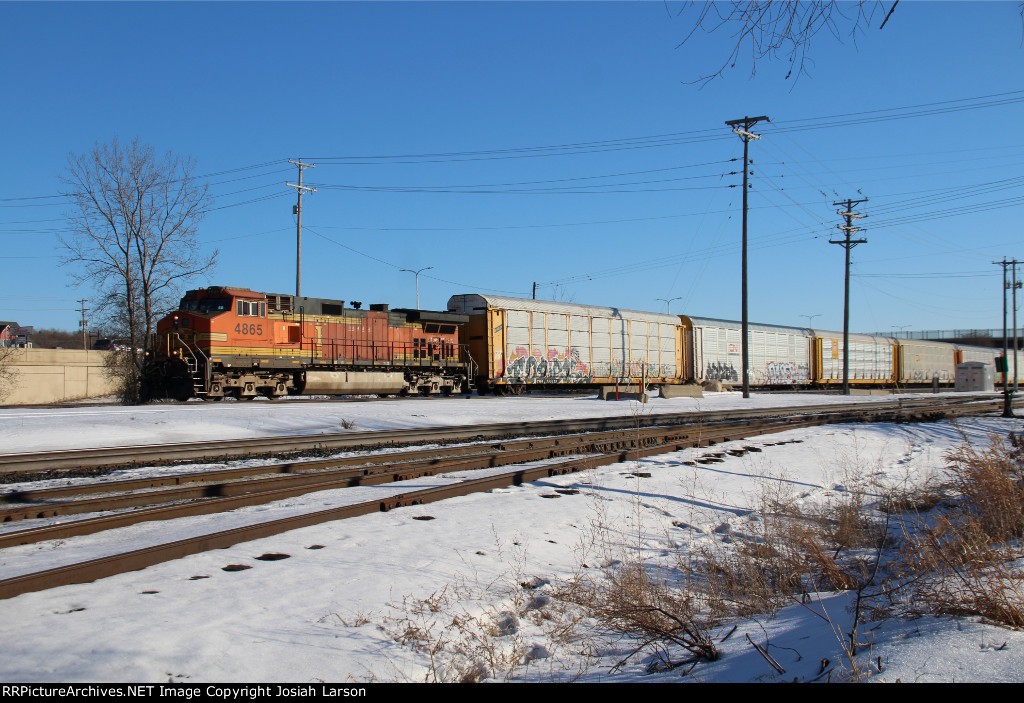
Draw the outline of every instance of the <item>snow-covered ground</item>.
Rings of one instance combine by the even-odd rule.
[[[256,400],[249,402],[226,401],[219,403],[156,404],[141,406],[88,406],[57,409],[20,409],[0,408],[1,453],[10,453],[111,446],[124,446],[286,435],[304,435],[342,432],[347,422],[353,431],[361,431],[556,419],[566,417],[597,417],[638,413],[648,414],[750,408],[777,407],[837,402],[874,402],[891,398],[914,398],[920,395],[852,396],[789,394],[755,394],[745,401],[738,392],[708,394],[705,398],[654,399],[646,405],[633,401],[602,401],[594,397],[526,396],[518,398],[470,397],[376,400],[320,403]]]
[[[596,574],[616,559],[635,558],[652,565],[672,562],[689,535],[721,535],[745,523],[766,493],[811,503],[850,489],[852,481],[869,481],[873,487],[921,482],[942,472],[945,452],[963,441],[985,442],[989,434],[1022,430],[1021,421],[990,417],[921,425],[841,425],[795,430],[715,447],[759,446],[762,450],[708,465],[686,463],[708,450],[689,450],[432,504],[310,527],[110,578],[0,601],[4,638],[0,681],[253,682],[421,681],[447,675],[473,657],[497,680],[672,681],[783,681],[815,679],[823,660],[843,662],[842,633],[850,629],[850,594],[829,594],[784,608],[777,614],[743,621],[720,646],[721,660],[649,675],[643,656],[612,669],[631,650],[628,642],[606,638],[583,621],[571,630],[554,592],[574,574]],[[352,403],[229,403],[197,407],[155,406],[0,411],[3,452],[342,431],[343,419],[359,430],[520,420],[879,400],[875,397],[757,395],[745,402],[737,392],[690,399],[610,402],[587,398],[474,398]],[[1024,676],[1024,634],[965,618],[874,619],[860,627],[872,647],[861,657],[873,681],[1021,681]],[[0,574],[4,578],[110,552],[311,509],[344,504],[387,487],[364,487],[318,493],[224,515],[135,526],[97,535],[0,551]],[[402,489],[460,480],[462,474],[403,483]],[[775,671],[749,640],[763,646],[786,672]]]

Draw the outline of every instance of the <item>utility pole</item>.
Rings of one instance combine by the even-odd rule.
[[[849,395],[849,311],[850,289],[850,250],[858,244],[866,243],[867,239],[852,240],[851,236],[862,229],[853,225],[853,220],[867,217],[851,212],[854,206],[868,201],[867,197],[858,200],[834,201],[833,206],[845,205],[845,211],[836,212],[846,220],[846,225],[837,225],[837,229],[844,231],[845,239],[837,241],[832,240],[828,243],[842,245],[845,250],[845,280],[844,313],[843,360],[843,395]]]
[[[532,298],[532,299],[536,300],[536,293],[537,283],[533,281]]]
[[[675,297],[671,299],[667,299],[657,298],[658,301],[665,302],[667,307],[666,312],[667,314],[671,314],[670,309],[671,302],[677,300],[682,299],[681,295],[680,297]]]
[[[1019,340],[1017,321],[1017,304],[1016,300],[1017,294],[1017,289],[1021,287],[1021,282],[1018,281],[1016,275],[1016,267],[1019,262],[1016,259],[1009,263],[1012,265],[1012,313],[1013,323],[1014,355],[1014,393],[1018,392],[1019,374],[1018,370]]]
[[[302,215],[302,196],[304,191],[316,192],[316,189],[302,185],[303,168],[313,168],[315,165],[289,159],[289,163],[296,165],[299,169],[298,180],[298,184],[286,183],[286,185],[297,189],[298,197],[297,203],[293,208],[293,212],[297,217],[297,254],[296,277],[296,297],[301,297],[301,247]]]
[[[1016,290],[1020,283],[1016,281],[1016,264],[1024,263],[1016,260],[1009,261],[1005,258],[1000,262],[991,263],[1003,266],[1003,342],[1002,371],[1004,375],[1003,391],[1004,395],[1004,402],[1003,417],[1014,417],[1012,406],[1012,395],[1017,389],[1017,376],[1018,372],[1017,363],[1017,349],[1018,345],[1016,319]],[[1014,386],[1013,391],[1010,390],[1009,375],[1010,366],[1008,356],[1009,347],[1007,325],[1007,290],[1013,290],[1013,301],[1014,309],[1013,313],[1014,337]],[[1007,270],[1009,266],[1013,266],[1013,278],[1012,283],[1007,280]]]
[[[88,299],[82,299],[78,301],[81,305],[81,319],[79,324],[82,329],[83,350],[88,350],[87,335],[87,328],[88,322],[85,316],[87,311],[85,304]]]
[[[748,315],[747,266],[747,223],[748,201],[748,149],[749,141],[753,139],[760,139],[759,135],[752,134],[749,130],[759,121],[771,121],[765,115],[752,118],[748,117],[724,122],[727,126],[732,127],[732,131],[740,136],[743,141],[743,174],[742,225],[741,304],[742,328],[741,333],[743,398],[747,399],[751,396],[749,392],[748,335],[749,328]]]

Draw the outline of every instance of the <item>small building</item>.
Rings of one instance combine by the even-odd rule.
[[[955,391],[960,392],[989,392],[994,391],[994,365],[976,361],[968,361],[956,365],[956,374]]]
[[[17,346],[17,331],[21,328],[17,322],[9,321],[0,321],[0,347],[12,347]]]
[[[35,332],[34,327],[22,327],[17,322],[9,321],[0,321],[0,347],[7,347],[28,348],[33,345],[29,340],[29,336]]]

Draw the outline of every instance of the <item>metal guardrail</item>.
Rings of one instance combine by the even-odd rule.
[[[965,329],[910,331],[904,330],[894,330],[878,331],[871,334],[876,336],[891,337],[901,339],[932,340],[936,341],[971,338],[988,338],[999,340],[1003,338],[1003,328],[990,328],[988,329]],[[1007,335],[1011,338],[1015,335],[1010,330]]]

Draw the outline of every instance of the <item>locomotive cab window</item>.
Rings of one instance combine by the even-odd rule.
[[[220,299],[206,298],[199,301],[190,309],[202,312],[218,312],[230,310],[230,299]]]
[[[266,317],[266,302],[238,300],[236,303],[236,312],[238,316]]]

